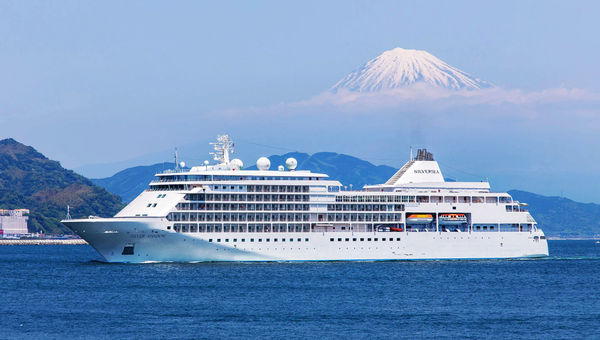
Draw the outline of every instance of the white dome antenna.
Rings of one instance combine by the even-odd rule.
[[[179,164],[180,168],[185,168],[186,163],[183,161],[182,160]]]
[[[297,168],[297,160],[294,158],[291,157],[287,159],[285,163],[287,168],[292,171]]]
[[[232,159],[230,163],[233,167],[234,169],[241,170],[243,168],[243,164],[242,160],[238,159]]]
[[[260,157],[257,161],[257,163],[256,164],[258,169],[262,171],[268,170],[270,167],[270,161],[268,158],[264,157]]]
[[[283,165],[279,165],[278,167],[278,171],[284,171],[284,169],[285,169]]]

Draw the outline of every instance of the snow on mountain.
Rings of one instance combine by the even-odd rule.
[[[466,89],[471,90],[493,87],[492,84],[473,77],[466,73],[444,62],[426,51],[396,48],[387,51],[366,63],[363,67],[351,73],[334,85],[330,90],[335,93],[342,91],[363,92],[377,92],[409,87],[421,84],[432,87],[456,90]]]

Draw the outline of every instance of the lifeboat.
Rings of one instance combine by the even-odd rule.
[[[438,224],[441,225],[460,225],[466,223],[467,223],[467,218],[465,214],[441,214],[439,215]]]
[[[409,224],[428,224],[432,222],[434,217],[430,214],[411,214],[406,217],[406,223]]]

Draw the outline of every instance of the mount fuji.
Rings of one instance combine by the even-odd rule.
[[[336,93],[345,91],[366,93],[379,92],[417,86],[421,86],[454,90],[475,90],[494,87],[491,83],[473,77],[465,72],[446,63],[426,51],[398,48],[386,51],[377,57],[369,61],[361,68],[349,74],[333,86],[329,91]]]

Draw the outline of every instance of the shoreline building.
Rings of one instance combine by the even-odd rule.
[[[0,236],[18,236],[29,233],[27,225],[28,217],[30,211],[27,209],[17,209],[13,210],[7,209],[0,209]]]

